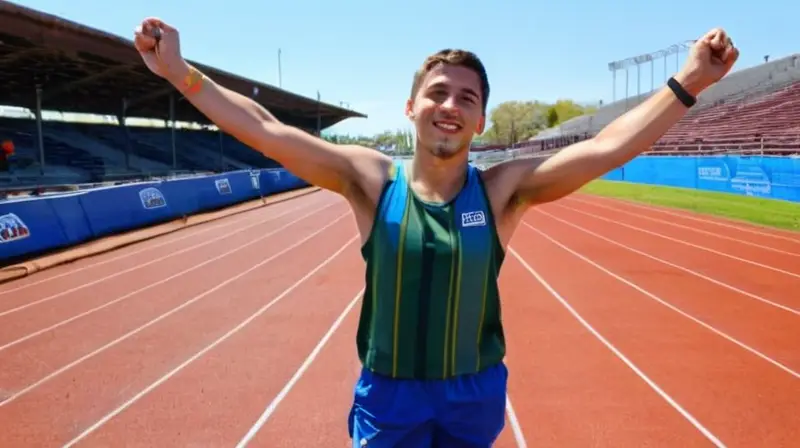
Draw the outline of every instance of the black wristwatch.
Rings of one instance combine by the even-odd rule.
[[[696,98],[684,89],[682,85],[678,81],[673,78],[675,77],[670,77],[667,82],[668,87],[673,91],[676,96],[687,108],[691,108],[692,106],[696,104]]]

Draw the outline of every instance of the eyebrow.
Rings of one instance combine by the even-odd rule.
[[[469,95],[472,95],[477,99],[481,98],[477,92],[470,88],[462,88],[461,91]],[[438,82],[429,86],[428,89],[440,88],[444,88],[448,87],[446,83],[442,82]]]

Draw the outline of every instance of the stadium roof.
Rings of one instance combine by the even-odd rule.
[[[173,86],[148,71],[130,40],[35,10],[0,0],[0,104],[36,109],[36,86],[42,86],[42,109],[104,115],[117,115],[122,111],[123,97],[129,101],[126,116],[169,119],[169,98],[171,93],[175,93],[175,119],[181,121],[210,124],[209,120],[180,95]],[[316,129],[318,111],[323,129],[349,118],[367,116],[350,110],[324,103],[195,62],[189,61],[218,83],[239,93],[255,99],[283,122],[306,129]],[[254,96],[254,87],[258,87],[258,94]]]

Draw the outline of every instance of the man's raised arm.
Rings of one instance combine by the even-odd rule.
[[[514,194],[515,202],[523,202],[529,205],[557,200],[571,193],[614,168],[622,165],[649,148],[685,115],[689,108],[670,87],[664,87],[634,109],[617,118],[591,139],[574,144],[543,160],[524,159],[510,162],[506,168],[517,173],[511,180],[518,179]],[[690,104],[697,95],[728,73],[740,54],[722,29],[714,29],[695,43],[684,67],[675,77],[677,91],[685,93]]]
[[[386,156],[370,149],[356,146],[344,146],[332,144],[294,127],[282,124],[269,112],[253,100],[221,86],[212,81],[186,62],[181,55],[178,30],[160,20],[152,18],[145,20],[135,33],[135,45],[148,68],[171,83],[199,110],[221,129],[252,148],[275,160],[297,176],[314,185],[346,195],[352,186],[360,181],[359,168],[375,172],[383,172],[375,168],[385,163]]]

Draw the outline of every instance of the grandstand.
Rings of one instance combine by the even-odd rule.
[[[54,189],[57,185],[96,183],[170,176],[189,173],[205,173],[277,167],[275,162],[219,131],[169,84],[148,71],[129,40],[45,13],[0,0],[0,99],[0,141],[13,141],[14,151],[0,173],[0,191],[39,188]],[[367,116],[344,108],[324,103],[191,61],[221,85],[254,99],[267,108],[282,122],[315,134],[347,118]],[[79,120],[68,116],[83,115]]]
[[[718,83],[701,94],[695,107],[675,126],[655,144],[651,151],[662,153],[693,151],[711,152],[734,151],[783,154],[787,155],[800,153],[800,75],[800,53],[731,73]],[[529,141],[519,143],[513,146],[527,152],[557,149],[593,136],[612,121],[648,98],[654,92],[649,92],[638,96],[622,99],[600,108],[593,114],[577,117],[540,133]]]

